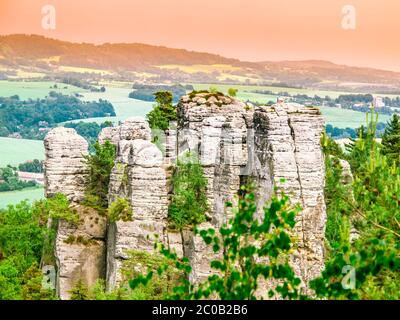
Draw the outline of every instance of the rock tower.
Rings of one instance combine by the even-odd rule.
[[[197,154],[208,182],[207,193],[210,221],[198,227],[219,226],[228,221],[231,214],[224,206],[226,201],[235,202],[240,187],[251,180],[256,186],[256,195],[260,209],[271,197],[276,186],[289,194],[292,204],[300,204],[303,209],[297,217],[297,222],[294,232],[297,239],[297,248],[290,259],[298,276],[306,283],[321,272],[324,262],[324,233],[326,218],[324,198],[324,160],[320,142],[324,121],[318,109],[290,103],[256,107],[218,93],[195,92],[181,98],[177,107],[178,119],[176,126],[167,132],[165,152],[161,152],[157,146],[151,142],[151,133],[147,122],[140,118],[130,118],[118,127],[103,129],[99,137],[100,144],[109,139],[117,148],[117,156],[109,185],[109,203],[121,198],[127,199],[133,209],[134,215],[133,221],[102,222],[95,233],[86,225],[78,227],[78,231],[68,229],[61,224],[57,235],[58,285],[61,298],[68,298],[66,293],[78,276],[84,275],[88,269],[96,269],[95,275],[106,279],[107,288],[112,289],[122,282],[121,268],[128,250],[138,250],[153,251],[153,240],[156,235],[179,254],[187,256],[193,268],[190,280],[195,283],[210,275],[209,262],[213,256],[210,250],[190,231],[175,233],[168,230],[167,219],[170,188],[168,181],[171,161],[188,150]],[[65,193],[74,204],[79,206],[85,187],[86,169],[81,156],[87,153],[87,143],[71,129],[58,128],[50,131],[45,140],[46,152],[46,195],[51,196],[58,192]],[[100,243],[88,253],[74,245],[60,244],[63,237],[78,232],[83,233]],[[91,257],[89,262],[80,258],[87,255]],[[94,280],[83,277],[90,285]]]

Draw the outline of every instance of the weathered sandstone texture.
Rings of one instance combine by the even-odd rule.
[[[163,242],[166,227],[167,211],[168,206],[166,173],[163,166],[163,157],[161,151],[149,141],[151,136],[147,122],[136,118],[135,121],[129,120],[125,122],[114,130],[121,133],[118,139],[114,138],[113,143],[117,144],[117,156],[114,168],[111,175],[109,190],[109,197],[110,203],[118,198],[128,199],[133,211],[133,221],[109,223],[107,253],[107,286],[110,290],[121,283],[122,277],[121,270],[123,261],[128,257],[129,250],[142,250],[153,252],[155,237],[159,236]]]
[[[279,104],[269,107],[262,107],[257,109],[254,114],[255,142],[255,178],[260,180],[261,187],[258,192],[264,195],[263,202],[268,194],[268,198],[274,186],[278,187],[290,196],[292,204],[299,204],[303,209],[297,216],[297,223],[294,230],[296,237],[297,249],[292,258],[292,264],[296,272],[305,283],[320,273],[323,268],[324,252],[324,235],[326,219],[324,196],[324,178],[325,174],[324,159],[320,144],[321,133],[323,129],[324,121],[318,110],[313,108],[309,108],[296,104]]]
[[[320,143],[320,138],[324,123],[322,117],[317,109],[309,108],[296,104],[277,104],[272,106],[254,107],[225,96],[207,93],[200,93],[183,97],[178,106],[178,136],[177,151],[180,155],[186,150],[197,153],[208,180],[208,195],[213,225],[218,226],[228,221],[231,215],[224,207],[226,201],[234,202],[241,186],[251,180],[258,186],[256,191],[260,211],[267,200],[271,198],[275,186],[289,194],[293,204],[299,204],[303,209],[297,217],[295,235],[298,241],[298,247],[292,257],[292,265],[305,284],[322,270],[324,257],[323,244],[326,217],[323,190],[324,186],[324,161]],[[197,250],[196,241],[192,239],[185,251],[193,262],[192,278],[195,282],[203,279],[208,273],[207,264],[200,263],[203,250]]]
[[[178,119],[176,127],[170,129],[162,139],[164,146],[161,150],[151,142],[151,133],[147,122],[139,118],[130,118],[118,127],[103,129],[99,137],[101,144],[108,140],[117,146],[117,156],[111,176],[109,188],[109,203],[123,197],[128,200],[133,209],[133,221],[108,223],[106,249],[107,253],[106,274],[107,288],[111,290],[123,282],[122,265],[130,250],[144,250],[152,253],[156,235],[180,255],[190,258],[193,270],[189,279],[195,284],[210,275],[209,261],[214,257],[212,251],[204,245],[201,239],[188,230],[178,233],[167,229],[168,195],[173,191],[167,179],[171,172],[170,164],[187,150],[197,154],[208,182],[207,195],[209,204],[208,221],[198,228],[218,227],[229,221],[233,213],[224,206],[227,201],[236,202],[241,186],[251,182],[255,184],[260,218],[263,205],[272,197],[275,188],[279,188],[289,195],[292,203],[302,206],[294,232],[297,245],[291,257],[291,263],[304,285],[311,279],[319,274],[323,267],[324,253],[323,248],[326,217],[324,198],[324,161],[319,138],[324,127],[323,119],[318,110],[291,103],[257,107],[217,93],[198,92],[182,97],[177,107]],[[81,201],[84,188],[85,167],[77,159],[87,150],[87,144],[70,129],[54,129],[46,139],[46,166],[47,196],[64,191],[72,201]],[[66,253],[59,249],[58,257],[60,267],[71,259],[80,269],[85,263],[79,255],[101,257],[90,251],[74,253],[75,248],[65,247]],[[62,243],[62,237],[79,232],[90,233],[87,228],[72,231],[65,227],[59,230],[58,243]],[[87,271],[79,271],[80,276]]]
[[[62,128],[56,128],[49,132],[44,140],[46,157],[45,164],[46,197],[51,197],[58,193],[65,194],[71,202],[71,206],[79,216],[81,222],[76,226],[64,221],[59,221],[55,244],[55,256],[57,272],[56,285],[57,292],[61,299],[69,299],[70,291],[80,279],[88,286],[92,286],[98,278],[105,278],[105,241],[106,223],[105,218],[99,215],[95,210],[76,204],[84,199],[85,183],[88,171],[83,159],[87,152],[88,145],[85,139],[79,136],[74,129]]]
[[[80,216],[81,222],[76,226],[65,221],[60,221],[56,239],[55,251],[56,263],[58,271],[57,278],[57,291],[60,298],[64,300],[69,299],[70,295],[70,291],[80,280],[90,288],[95,284],[97,279],[104,279],[106,272],[106,245],[105,241],[106,235],[106,220],[104,216],[99,216],[96,210],[78,205],[72,205]]]
[[[46,159],[44,165],[46,190],[45,188],[46,197],[54,196],[57,193],[64,193],[72,202],[78,202],[84,199],[85,182],[88,172],[87,168],[83,162],[84,156],[88,154],[88,144],[84,138],[78,135],[74,129],[60,127],[52,130],[46,135],[44,142]]]

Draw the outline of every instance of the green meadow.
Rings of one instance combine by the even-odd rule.
[[[0,96],[5,97],[9,97],[14,95],[18,95],[21,100],[32,99],[44,98],[48,95],[50,91],[55,91],[64,94],[72,94],[85,92],[85,90],[74,86],[66,85],[68,84],[57,83],[57,89],[53,89],[55,82],[41,82],[19,81],[0,81]]]
[[[3,167],[9,164],[13,165],[17,165],[26,161],[35,159],[44,160],[44,148],[43,141],[33,140],[20,139],[16,139],[0,137],[0,167]]]
[[[133,90],[128,88],[122,87],[113,87],[109,86],[111,87],[106,87],[106,92],[88,92],[82,93],[83,97],[81,99],[85,101],[98,101],[99,99],[108,100],[114,107],[117,116],[115,117],[89,118],[90,119],[76,120],[70,122],[91,122],[102,123],[106,121],[118,122],[134,116],[145,117],[148,112],[152,109],[154,103],[129,98],[129,93]]]
[[[0,209],[5,208],[9,205],[14,205],[24,200],[26,200],[30,202],[44,198],[44,189],[43,187],[39,187],[37,188],[33,188],[25,189],[21,191],[4,192],[0,192]]]
[[[345,109],[326,107],[322,107],[318,107],[321,111],[321,112],[324,117],[327,124],[331,124],[334,126],[341,128],[357,128],[366,123],[366,113]],[[380,114],[377,121],[386,123],[391,117],[387,115]]]

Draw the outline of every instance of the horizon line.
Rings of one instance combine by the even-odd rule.
[[[167,45],[161,44],[138,42],[93,42],[81,41],[81,42],[72,40],[53,37],[47,36],[42,34],[32,33],[18,33],[4,34],[0,32],[0,37],[23,36],[35,36],[57,41],[66,42],[73,44],[85,44],[97,46],[110,45],[118,45],[122,44],[129,45],[143,45],[163,48],[175,50],[183,50],[189,52],[201,54],[208,54],[218,56],[223,58],[232,60],[236,60],[243,63],[253,63],[257,64],[266,63],[273,63],[296,62],[312,62],[310,61],[330,63],[337,66],[341,66],[351,68],[357,68],[374,70],[388,72],[396,73],[400,73],[400,70],[388,69],[383,68],[373,67],[358,65],[352,65],[340,63],[333,60],[328,60],[321,58],[314,58],[294,60],[288,59],[284,59],[276,60],[272,59],[258,60],[243,60],[237,57],[228,57],[220,53],[213,52],[207,51],[198,51],[193,49],[172,47]]]

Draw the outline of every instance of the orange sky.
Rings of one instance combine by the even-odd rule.
[[[0,0],[0,34],[23,33],[33,33],[66,40],[101,43],[106,42],[140,42],[214,53],[249,61],[272,60],[322,59],[345,64],[374,67],[400,71],[400,0],[395,0]],[[57,14],[57,30],[46,31],[41,28],[41,7],[47,3],[55,6]],[[355,6],[357,10],[357,30],[347,31],[341,28],[342,7],[347,4]]]

